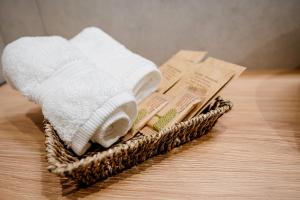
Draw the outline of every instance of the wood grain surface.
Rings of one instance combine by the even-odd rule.
[[[222,117],[210,133],[206,136],[189,143],[166,154],[150,159],[144,163],[106,180],[86,188],[77,188],[71,185],[64,185],[65,181],[48,172],[44,149],[44,137],[41,125],[43,118],[40,108],[19,95],[7,85],[0,87],[0,199],[79,199],[83,198],[92,199],[250,199],[300,199],[300,70],[273,70],[271,71],[253,71],[245,74],[224,91],[222,96],[232,100],[234,104],[233,110]]]

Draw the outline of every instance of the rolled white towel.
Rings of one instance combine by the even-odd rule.
[[[69,147],[78,155],[82,155],[90,146],[89,140],[94,136],[101,138],[99,143],[105,147],[109,147],[128,131],[131,126],[132,119],[136,117],[137,109],[137,105],[134,97],[131,91],[123,87],[121,82],[104,71],[99,69],[84,56],[66,40],[57,36],[50,37],[26,37],[18,39],[5,47],[2,57],[3,73],[8,82],[30,100],[39,104],[42,108],[43,114],[52,124],[60,137],[65,143]]]
[[[156,65],[152,62],[134,53],[127,49],[121,44],[115,40],[107,34],[98,28],[94,27],[90,27],[85,29],[76,36],[69,41],[83,52],[90,60],[94,62],[99,69],[104,71],[112,75],[117,79],[122,81],[134,94],[138,102],[142,101],[146,97],[157,89],[158,86],[161,79],[160,73]]]

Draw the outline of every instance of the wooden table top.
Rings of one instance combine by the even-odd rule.
[[[300,199],[300,70],[295,70],[267,70],[247,72],[223,92],[223,97],[231,99],[234,104],[233,110],[223,116],[208,135],[184,145],[168,153],[148,160],[144,163],[106,180],[86,188],[71,189],[64,186],[59,178],[46,170],[47,165],[44,148],[44,137],[41,126],[43,118],[40,108],[19,95],[7,85],[0,87],[0,199],[57,199],[61,198],[72,199],[88,198],[107,199],[239,199]]]

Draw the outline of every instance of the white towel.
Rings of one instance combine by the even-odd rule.
[[[66,40],[57,36],[51,37],[26,37],[18,39],[5,47],[2,57],[3,73],[7,81],[29,99],[39,104],[42,108],[44,116],[49,120],[56,130],[61,139],[78,155],[82,155],[90,146],[89,141],[92,137],[96,137],[100,144],[108,148],[129,130],[132,119],[136,117],[137,107],[135,99],[131,91],[123,87],[121,83],[109,74],[98,68],[93,64]]]
[[[133,53],[111,37],[107,34],[98,28],[92,27],[85,29],[80,33],[69,41],[83,52],[89,59],[95,63],[98,68],[110,74],[116,78],[122,81],[134,94],[138,102],[142,101],[146,97],[157,89],[158,86],[161,79],[160,73],[156,65],[152,62],[138,55]]]

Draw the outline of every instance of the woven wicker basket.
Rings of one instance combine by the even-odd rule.
[[[201,136],[207,133],[214,125],[219,117],[232,108],[232,105],[230,101],[225,101],[218,97],[203,113],[187,121],[178,123],[171,127],[167,128],[160,132],[154,135],[146,135],[139,133],[134,137],[128,141],[119,143],[108,149],[104,149],[97,145],[93,146],[84,156],[80,157],[75,156],[75,154],[66,148],[51,125],[46,119],[44,122],[46,140],[45,141],[47,158],[49,165],[48,170],[51,172],[60,176],[68,178],[80,184],[88,185],[93,183],[100,179],[104,179],[142,162],[151,157],[165,152]]]

